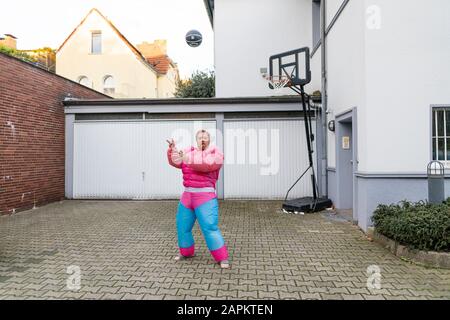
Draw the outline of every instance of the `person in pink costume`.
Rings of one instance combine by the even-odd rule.
[[[180,253],[175,259],[178,260],[189,258],[194,256],[195,249],[194,240],[192,233],[192,229],[196,220],[198,220],[201,230],[205,238],[207,246],[216,262],[223,268],[229,268],[228,251],[224,240],[218,225],[218,202],[216,192],[216,182],[219,176],[219,172],[223,164],[224,158],[223,154],[218,147],[210,145],[210,134],[205,130],[199,130],[196,135],[197,147],[192,146],[183,150],[178,150],[173,140],[168,140],[169,148],[167,151],[167,156],[169,164],[174,167],[182,170],[183,176],[183,184],[185,188],[178,205],[176,219],[178,242]]]

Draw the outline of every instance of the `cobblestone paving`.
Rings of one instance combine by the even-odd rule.
[[[329,214],[299,215],[281,214],[279,201],[258,202],[246,201],[220,201],[220,227],[229,247],[232,269],[222,270],[213,262],[197,224],[194,229],[198,256],[188,261],[176,262],[172,258],[177,254],[175,222],[176,201],[93,201],[67,200],[9,216],[0,217],[0,299],[391,299],[450,299],[450,270],[431,269],[409,263],[394,256],[380,246],[369,241],[357,227],[343,220],[331,219]],[[381,289],[371,291],[367,287],[367,267],[377,264],[381,271]],[[67,271],[69,266],[79,266],[81,273],[80,290],[68,290],[67,281],[71,275]]]

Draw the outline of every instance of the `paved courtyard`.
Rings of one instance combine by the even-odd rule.
[[[0,217],[0,299],[244,299],[450,299],[450,270],[431,269],[411,264],[396,257],[380,246],[368,240],[356,226],[328,213],[301,216],[283,214],[280,210],[281,202],[220,201],[220,225],[230,251],[232,269],[222,270],[213,262],[196,223],[195,230],[197,256],[189,261],[175,262],[172,258],[177,254],[175,222],[176,201],[93,201],[67,200],[9,216]],[[381,289],[371,291],[367,287],[367,267],[377,265],[381,271]],[[78,268],[81,276],[78,290],[75,276]]]

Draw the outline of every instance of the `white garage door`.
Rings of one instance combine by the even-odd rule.
[[[287,191],[309,165],[304,124],[304,120],[282,120],[224,121],[225,160],[224,175],[224,195],[226,199],[284,199]],[[308,173],[291,192],[289,198],[312,196],[312,190],[310,174]],[[315,132],[315,122],[313,122],[313,132]]]
[[[168,165],[166,155],[167,146],[166,139],[173,137],[177,141],[180,148],[186,147],[195,143],[194,135],[197,130],[203,128],[211,132],[213,144],[215,142],[215,121],[164,121],[138,122],[122,122],[118,121],[100,122],[74,122],[74,141],[73,198],[78,199],[91,198],[102,199],[178,199],[183,189],[181,171]]]

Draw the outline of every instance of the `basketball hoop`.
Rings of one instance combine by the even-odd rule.
[[[280,76],[270,76],[267,74],[262,74],[263,77],[269,84],[274,90],[280,90],[287,86],[291,81],[291,78],[287,76],[284,75]]]

